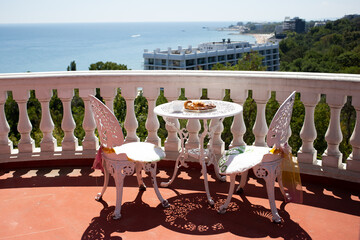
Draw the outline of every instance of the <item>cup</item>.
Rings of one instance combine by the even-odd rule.
[[[183,108],[183,101],[176,100],[172,102],[172,108],[173,112],[182,112]]]

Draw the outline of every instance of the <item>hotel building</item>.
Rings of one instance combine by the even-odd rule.
[[[144,70],[196,70],[200,69],[205,70],[211,70],[213,65],[217,63],[235,65],[242,57],[244,53],[257,52],[264,57],[263,61],[263,65],[267,67],[267,71],[278,71],[280,65],[279,60],[279,47],[278,43],[255,44],[251,44],[247,42],[236,41],[232,42],[229,38],[226,42],[224,38],[222,42],[201,43],[197,48],[193,48],[190,45],[186,50],[179,46],[177,50],[170,49],[166,50],[160,50],[159,48],[151,52],[145,49],[143,54],[144,62]]]

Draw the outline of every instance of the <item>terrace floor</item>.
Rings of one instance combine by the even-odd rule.
[[[249,182],[242,195],[234,195],[227,213],[221,215],[217,213],[218,206],[225,200],[229,183],[215,181],[214,175],[210,174],[210,189],[215,202],[215,207],[210,207],[207,202],[199,167],[194,164],[187,169],[182,168],[178,179],[168,188],[160,188],[162,196],[168,199],[171,207],[166,209],[162,208],[151,185],[150,178],[143,172],[145,182],[148,187],[145,192],[139,192],[135,175],[125,178],[122,213],[121,220],[112,220],[111,215],[115,207],[115,187],[112,179],[103,200],[99,202],[94,200],[95,195],[101,190],[103,178],[101,173],[85,166],[75,167],[64,167],[12,168],[0,171],[0,239],[25,239],[29,240],[56,239],[110,239],[114,240],[127,239],[157,240],[168,239],[317,239],[360,239],[360,184],[356,184],[328,179],[302,176],[304,204],[284,203],[280,191],[276,186],[276,203],[283,220],[282,224],[271,223],[271,213],[263,181],[250,176]],[[163,181],[169,177],[173,170],[168,164],[158,166],[158,182]]]

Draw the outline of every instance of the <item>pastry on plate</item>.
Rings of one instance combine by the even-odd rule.
[[[207,110],[216,108],[216,106],[212,103],[205,103],[201,101],[193,101],[189,100],[184,103],[184,108],[190,110]]]

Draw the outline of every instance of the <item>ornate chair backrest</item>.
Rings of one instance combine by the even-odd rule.
[[[117,119],[111,110],[104,104],[94,96],[90,94],[90,102],[96,123],[100,139],[100,142],[103,147],[110,148],[122,145],[124,141],[124,137],[123,134],[122,129]]]
[[[283,103],[279,108],[277,111],[270,124],[267,136],[267,143],[269,147],[273,147],[275,145],[278,147],[287,142],[288,138],[288,134],[290,122],[292,114],[293,104],[294,106],[295,95],[296,91],[294,91]]]

